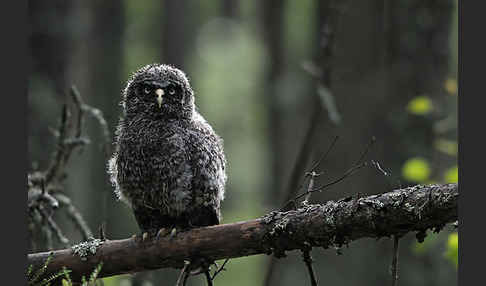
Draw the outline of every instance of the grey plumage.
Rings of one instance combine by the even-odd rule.
[[[118,125],[115,143],[116,149],[108,165],[111,178],[117,197],[130,205],[142,232],[152,232],[162,228],[187,228],[217,224],[220,220],[220,204],[223,199],[226,178],[225,169],[226,160],[223,151],[222,141],[207,122],[195,109],[194,94],[187,78],[182,71],[167,65],[152,64],[139,69],[128,81],[122,98],[123,114]]]

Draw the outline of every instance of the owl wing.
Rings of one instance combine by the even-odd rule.
[[[201,226],[219,224],[220,218],[220,206],[224,196],[224,187],[226,178],[225,171],[225,161],[221,141],[207,123],[199,121],[197,125],[197,132],[192,133],[190,139],[195,152],[191,152],[193,169],[195,170],[192,183],[195,204],[194,205],[194,215],[191,224]]]

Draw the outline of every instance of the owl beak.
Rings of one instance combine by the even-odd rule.
[[[157,100],[159,107],[160,109],[163,101],[162,95],[163,96],[164,94],[164,90],[162,89],[158,89],[154,92],[157,94]]]

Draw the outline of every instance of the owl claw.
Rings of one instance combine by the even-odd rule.
[[[171,231],[170,236],[170,238],[174,238],[175,237],[177,233],[177,229],[175,228],[174,227]]]
[[[142,235],[142,241],[146,241],[148,238],[148,232],[144,232]]]
[[[157,233],[156,238],[158,239],[166,235],[167,235],[167,229],[163,228],[161,228]]]

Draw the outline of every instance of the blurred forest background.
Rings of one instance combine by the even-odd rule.
[[[103,111],[112,137],[121,111],[119,104],[126,79],[139,67],[154,62],[173,64],[186,72],[196,93],[196,102],[200,111],[224,140],[228,163],[228,182],[226,199],[223,204],[223,223],[253,219],[282,206],[298,162],[300,179],[337,136],[338,141],[320,168],[319,185],[341,175],[355,163],[374,135],[376,140],[367,157],[378,162],[388,177],[375,168],[367,168],[311,198],[314,203],[359,194],[375,194],[415,184],[457,182],[457,105],[458,25],[457,0],[403,0],[335,1],[336,26],[325,25],[328,1],[309,0],[295,1],[244,1],[232,0],[198,1],[29,1],[31,69],[28,90],[28,153],[32,170],[46,168],[57,141],[48,128],[56,128],[69,87],[75,85],[86,103]],[[106,174],[106,157],[102,149],[102,134],[96,120],[86,119],[85,131],[93,143],[73,155],[68,165],[65,192],[84,216],[93,233],[105,221],[108,239],[126,238],[139,231],[131,211],[116,200]],[[339,251],[315,249],[313,253],[317,275],[323,285],[382,285],[389,282],[393,243],[391,239],[363,239]],[[447,226],[443,232],[430,235],[419,245],[412,233],[400,240],[399,285],[457,285],[457,234]],[[225,271],[215,279],[217,285],[308,285],[308,276],[299,252],[290,252],[269,271],[270,256],[261,255],[230,260]],[[179,272],[173,268],[131,275],[123,275],[103,279],[106,285],[173,285]],[[80,242],[82,237],[61,211],[53,216],[72,243]],[[324,59],[319,56],[331,40],[334,48]],[[202,276],[189,279],[190,285],[206,285]],[[30,245],[29,252],[46,250],[39,244],[35,250]],[[324,72],[326,80],[317,80]]]

